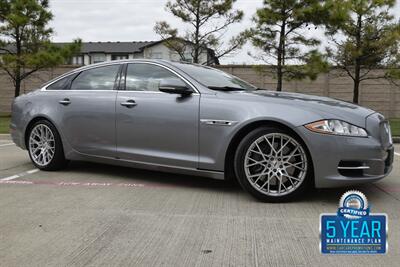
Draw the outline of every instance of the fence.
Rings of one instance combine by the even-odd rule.
[[[333,70],[328,73],[319,75],[315,81],[305,80],[300,81],[284,82],[283,89],[285,91],[325,96],[341,99],[347,101],[351,101],[353,84],[351,79],[343,75],[337,70]],[[368,80],[361,83],[360,94],[360,104],[380,112],[390,118],[400,118],[400,88],[385,80]],[[231,65],[220,65],[219,69],[237,76],[261,88],[275,89],[276,81],[269,76],[261,74],[251,66]],[[57,68],[38,72],[22,83],[21,93],[26,93],[37,87],[41,84],[74,68],[70,65]],[[5,73],[0,73],[0,113],[9,113],[11,104],[14,94],[13,84]],[[380,72],[383,70],[375,70],[372,72]]]
[[[313,81],[309,80],[293,81],[283,83],[283,91],[294,92],[330,97],[352,102],[353,92],[353,81],[341,71],[334,69],[328,73],[319,75],[317,79]],[[361,83],[360,90],[360,97],[359,99],[360,105],[368,107],[381,113],[390,118],[396,118],[400,117],[400,87],[384,79],[366,80]],[[228,65],[224,65],[217,67],[228,73],[232,74],[261,88],[265,88],[275,90],[276,86],[276,81],[269,75],[263,75],[252,66]],[[371,71],[372,76],[384,71],[379,69]]]

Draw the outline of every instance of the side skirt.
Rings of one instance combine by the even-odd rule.
[[[210,178],[220,180],[225,180],[224,172],[220,172],[216,171],[187,168],[167,165],[155,164],[144,162],[127,160],[96,156],[83,154],[76,151],[68,154],[68,159],[72,160],[85,161],[99,163],[109,164],[119,166],[129,167],[148,170],[155,171],[173,173],[185,175],[191,175]]]

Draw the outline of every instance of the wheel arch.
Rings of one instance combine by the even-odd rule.
[[[310,160],[313,180],[315,171],[314,168],[313,159],[307,144],[304,139],[300,135],[299,133],[294,130],[288,125],[282,122],[268,119],[263,120],[259,120],[251,122],[241,127],[234,135],[229,144],[225,153],[225,161],[224,166],[225,180],[230,180],[237,179],[234,169],[234,159],[237,148],[240,142],[247,134],[256,129],[261,127],[270,126],[279,128],[287,131],[292,134],[302,143],[305,148]]]

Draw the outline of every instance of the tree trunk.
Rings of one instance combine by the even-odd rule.
[[[277,63],[277,91],[282,91],[283,72],[283,68],[285,63],[285,41],[286,27],[286,23],[287,22],[283,21],[281,26],[279,38],[278,52]]]
[[[195,39],[195,43],[193,59],[193,63],[199,64],[200,45],[199,39],[200,29],[200,7],[201,1],[199,1],[197,6],[196,15],[196,20]]]
[[[355,60],[355,75],[353,81],[354,79],[353,96],[353,103],[358,104],[359,102],[359,95],[360,79],[361,65],[361,61],[360,56],[357,56]],[[362,16],[358,14],[357,23],[356,46],[358,51],[361,49],[361,40],[362,20]]]
[[[20,35],[20,30],[17,26],[16,31],[16,38],[15,36],[16,42],[16,52],[17,58],[15,70],[15,97],[17,97],[20,95],[21,81],[21,69],[20,60],[22,52],[22,49]]]
[[[21,82],[19,76],[15,81],[15,97],[18,97],[20,94]]]
[[[282,75],[283,77],[282,68],[282,60],[280,54],[278,55],[277,72],[277,86],[276,91],[282,91]]]
[[[359,91],[360,81],[355,79],[354,81],[353,96],[353,103],[358,104],[359,104]]]

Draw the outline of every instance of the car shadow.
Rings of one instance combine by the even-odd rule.
[[[176,174],[118,166],[90,162],[73,161],[69,165],[65,172],[77,172],[81,174],[94,175],[99,175],[109,182],[114,178],[125,183],[141,183],[149,186],[162,187],[171,187],[194,188],[230,194],[241,194],[250,201],[254,201],[254,199],[244,192],[240,186],[236,181],[230,181],[218,180],[204,177]],[[322,202],[328,204],[338,204],[339,199],[347,190],[358,190],[372,194],[375,199],[378,194],[385,194],[372,184],[367,184],[348,187],[344,187],[324,189],[319,189],[311,188],[302,196],[294,201],[303,203]]]
[[[126,167],[87,162],[74,161],[69,164],[69,166],[64,170],[68,172],[77,172],[87,174],[101,174],[101,176],[107,176],[107,183],[110,179],[115,178],[127,183],[143,183],[152,186],[180,187],[201,188],[208,188],[213,190],[230,191],[241,191],[240,187],[235,182],[231,181],[218,180],[204,177],[187,175],[169,173],[165,172],[153,171]]]

